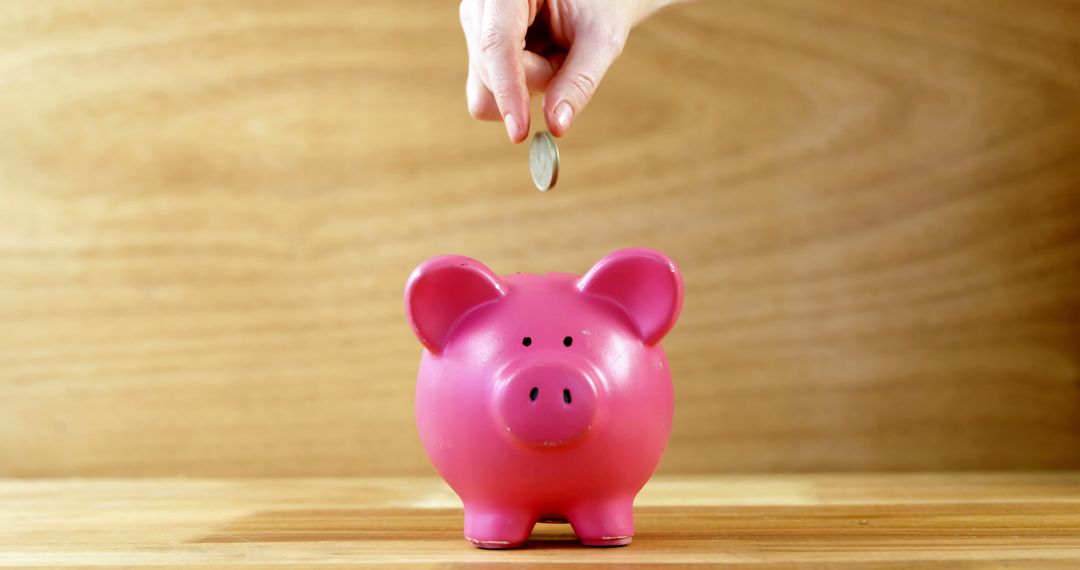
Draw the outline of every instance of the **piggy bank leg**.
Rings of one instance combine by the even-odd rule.
[[[477,547],[488,549],[501,549],[518,547],[527,540],[537,519],[532,514],[520,509],[471,505],[465,504],[465,537]]]
[[[633,498],[625,499],[615,499],[579,505],[567,515],[576,534],[583,544],[590,546],[624,546],[630,544],[634,533],[633,508]]]

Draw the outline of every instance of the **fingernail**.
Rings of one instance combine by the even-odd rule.
[[[512,142],[516,142],[518,137],[519,127],[517,122],[513,115],[508,113],[509,114],[504,115],[504,121],[509,137]]]
[[[556,121],[564,131],[569,127],[573,117],[573,110],[569,103],[565,101],[556,106],[555,113]]]

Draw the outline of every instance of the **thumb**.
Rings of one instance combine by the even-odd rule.
[[[592,32],[578,37],[571,47],[564,64],[552,80],[544,98],[544,113],[549,130],[557,136],[562,136],[591,99],[609,67],[621,53],[626,40],[626,34],[606,32]]]

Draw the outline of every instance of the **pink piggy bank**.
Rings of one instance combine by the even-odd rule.
[[[496,275],[481,263],[462,256],[440,256],[425,261],[410,275],[405,294],[408,318],[424,348],[419,369],[416,398],[416,418],[421,441],[436,469],[462,499],[465,512],[465,538],[481,548],[511,548],[525,543],[536,522],[569,522],[582,543],[593,546],[629,545],[634,533],[633,499],[655,470],[666,446],[673,416],[673,388],[668,364],[659,342],[677,320],[683,300],[683,283],[677,266],[661,253],[646,249],[623,249],[606,256],[581,277],[565,273]]]

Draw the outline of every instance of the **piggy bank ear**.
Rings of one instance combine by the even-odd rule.
[[[478,306],[500,299],[505,292],[499,278],[480,262],[463,256],[440,256],[425,261],[414,270],[406,285],[405,298],[407,315],[417,337],[428,350],[437,354],[445,347],[451,328],[467,313]]]
[[[676,322],[683,302],[683,282],[678,267],[666,256],[654,250],[642,248],[631,248],[617,251],[605,257],[595,265],[578,281],[577,286],[582,292],[608,299],[622,308],[636,324],[640,335],[645,344],[651,345],[660,341]]]

